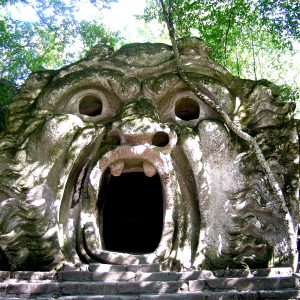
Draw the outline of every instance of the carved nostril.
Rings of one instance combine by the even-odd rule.
[[[107,135],[107,139],[106,139],[108,144],[113,145],[115,145],[116,146],[121,144],[121,138],[119,134],[120,133],[114,132],[112,132]]]
[[[169,135],[165,132],[160,131],[156,133],[155,133],[152,139],[152,145],[159,147],[164,147],[169,144]]]

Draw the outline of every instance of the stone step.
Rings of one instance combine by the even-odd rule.
[[[53,281],[39,282],[15,282],[12,280],[8,280],[4,283],[0,283],[0,297],[3,295],[9,296],[22,295],[52,295],[56,296],[89,295],[129,295],[152,294],[163,294],[189,292],[216,292],[227,291],[242,292],[275,291],[280,290],[282,291],[299,287],[298,279],[294,277],[253,277],[251,278],[221,278],[194,280],[162,281],[136,281],[132,282],[128,281],[84,282],[57,282]]]
[[[36,283],[30,282],[11,282],[9,281],[4,283],[0,283],[0,296],[3,294],[54,294],[58,294],[60,290],[60,283],[56,282],[40,282]]]
[[[10,279],[14,279],[18,281],[40,282],[38,281],[48,280],[52,281],[57,279],[63,281],[80,281],[93,280],[102,281],[113,280],[130,281],[134,276],[136,281],[140,281],[144,280],[151,281],[189,280],[204,279],[219,277],[267,277],[292,276],[293,273],[291,268],[250,269],[240,270],[228,270],[208,271],[204,270],[200,271],[170,272],[158,272],[160,268],[158,264],[134,266],[107,265],[103,264],[92,264],[90,269],[95,271],[83,271],[77,270],[53,272],[16,271],[12,272],[6,271],[0,271],[0,282]],[[300,277],[300,274],[294,273],[296,276]]]
[[[292,276],[293,272],[292,268],[288,267],[281,267],[279,268],[272,268],[252,269],[238,269],[220,270],[212,271],[215,277],[271,277],[288,276]]]
[[[246,292],[237,292],[233,291],[227,292],[199,292],[191,293],[169,294],[160,294],[152,295],[154,294],[140,295],[94,295],[68,296],[64,296],[56,298],[49,296],[36,298],[36,299],[43,300],[57,299],[58,300],[221,300],[268,300],[275,299],[279,300],[292,299],[300,299],[300,294],[298,289],[287,289],[283,291],[266,291],[252,292],[254,291]],[[29,299],[23,297],[0,297],[0,299],[7,300],[12,300]]]
[[[2,282],[9,279],[14,279],[19,281],[23,280],[26,281],[30,281],[35,282],[33,281],[52,280],[56,280],[57,276],[57,272],[46,272],[26,271],[16,271],[12,272],[6,271],[0,271],[0,282]]]
[[[253,278],[221,278],[201,280],[179,281],[152,281],[130,282],[84,282],[80,283],[76,282],[65,282],[61,287],[61,293],[65,295],[82,294],[124,294],[163,293],[175,293],[183,291],[195,292],[209,290],[213,291],[218,290],[250,291],[269,290],[275,290],[293,288],[298,287],[299,283],[297,278],[293,277],[280,277],[276,278],[257,277]]]
[[[142,299],[143,296],[141,295],[103,295],[93,296],[87,295],[84,295],[80,296],[63,296],[56,299],[58,300],[137,300]]]
[[[126,294],[133,294],[156,293],[175,293],[179,292],[186,283],[178,281],[158,282],[145,281],[143,282],[80,282],[82,283],[74,282],[68,282],[62,283],[61,288],[61,295],[103,295]]]
[[[159,263],[149,264],[129,265],[113,265],[109,264],[91,263],[89,266],[89,271],[94,272],[127,272],[125,271],[132,272],[159,272],[161,271],[161,267]]]
[[[268,291],[264,290],[258,291],[250,291],[244,292],[232,291],[220,292],[216,291],[212,292],[197,292],[189,293],[165,294],[161,294],[125,295],[109,295],[93,296],[89,295],[73,296],[63,296],[56,299],[61,300],[124,300],[222,300],[268,300],[275,299],[279,300],[290,299],[300,299],[300,293],[298,289],[287,289],[283,291],[273,290],[275,291]]]
[[[175,272],[118,272],[92,272],[84,271],[86,272],[70,271],[62,271],[58,273],[57,277],[59,281],[140,281],[176,281],[180,280],[185,281],[189,280],[204,279],[214,278],[213,272],[209,271],[197,271]]]
[[[60,283],[56,282],[34,283],[15,282],[13,283],[0,283],[0,298],[5,295],[7,296],[14,295],[51,295],[55,296],[64,295],[107,295],[130,294],[158,293],[175,293],[181,290],[182,287],[187,284],[179,281],[159,282],[116,282],[111,281],[109,282],[64,282]]]
[[[253,277],[251,278],[219,278],[203,280],[195,280],[189,281],[189,291],[194,292],[206,290],[229,290],[244,291],[267,290],[273,290],[290,288],[294,288],[299,286],[299,280],[295,277]]]
[[[97,270],[103,270],[102,265],[94,272],[86,271],[59,271],[57,277],[59,281],[165,281],[188,280],[205,279],[221,277],[280,277],[292,276],[292,268],[287,268],[260,269],[256,270],[236,270],[208,271],[204,270],[200,271],[171,272],[143,272],[125,271],[123,272],[119,271],[101,272]],[[122,270],[129,269],[125,266],[122,266]],[[20,274],[17,278],[23,278]],[[47,277],[51,280],[51,275]]]

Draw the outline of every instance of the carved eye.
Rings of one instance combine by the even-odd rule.
[[[116,112],[116,110],[114,102],[109,102],[107,95],[102,91],[95,88],[90,88],[88,89],[84,89],[75,93],[69,100],[67,104],[64,109],[66,113],[72,113],[78,115],[82,120],[90,122],[98,122],[110,118],[114,116]]]
[[[199,118],[200,109],[199,107],[199,103],[194,100],[195,99],[187,98],[182,98],[177,101],[175,105],[175,115],[180,119],[186,121],[194,120]]]
[[[94,95],[86,95],[80,100],[79,107],[79,112],[84,115],[93,117],[101,115],[103,107],[103,106],[102,102],[100,98]]]

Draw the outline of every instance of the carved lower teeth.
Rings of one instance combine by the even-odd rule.
[[[124,166],[124,162],[120,161],[115,163],[111,165],[110,166],[111,174],[114,176],[120,176],[122,173]]]
[[[143,167],[145,175],[149,177],[151,177],[155,175],[156,174],[156,170],[154,166],[150,163],[145,161],[143,163]]]

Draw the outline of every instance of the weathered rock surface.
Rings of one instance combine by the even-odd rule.
[[[0,270],[29,270],[42,271],[58,269],[64,264],[76,266],[99,262],[109,264],[132,265],[160,263],[165,271],[179,271],[190,268],[211,270],[245,268],[295,267],[297,261],[296,244],[299,213],[298,201],[299,179],[298,167],[299,143],[295,124],[292,116],[294,105],[282,97],[279,89],[269,82],[244,80],[236,77],[210,59],[203,43],[195,38],[180,41],[181,62],[189,78],[201,92],[221,107],[240,128],[256,138],[282,191],[287,211],[283,210],[280,202],[270,187],[268,180],[249,145],[229,131],[220,116],[197,97],[179,77],[171,47],[163,44],[133,44],[125,46],[113,53],[107,48],[95,50],[85,59],[56,71],[43,71],[30,76],[10,107],[6,127],[0,136]],[[63,288],[67,295],[71,284],[49,283],[47,289]],[[162,279],[161,289],[178,289],[178,282],[166,284]],[[132,282],[136,289],[145,289],[138,282]],[[89,284],[84,283],[81,289],[88,289]],[[102,289],[101,284],[90,289]],[[12,291],[19,287],[9,286]],[[128,269],[127,278],[132,275]]]

